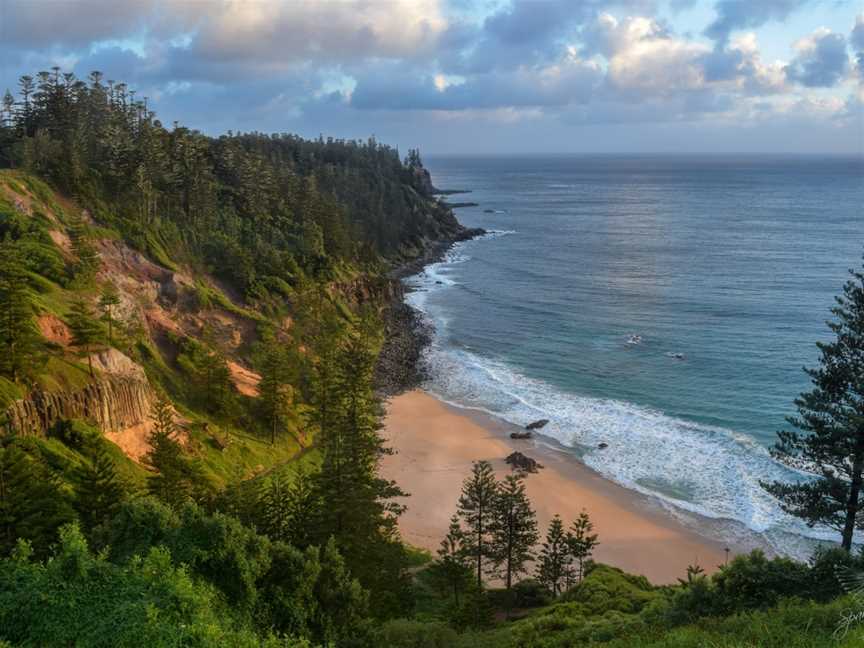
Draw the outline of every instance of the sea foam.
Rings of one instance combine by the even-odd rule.
[[[760,487],[760,481],[805,479],[804,475],[774,461],[766,449],[749,436],[728,429],[703,425],[672,417],[661,412],[622,401],[581,396],[524,375],[503,361],[481,356],[446,342],[450,323],[444,312],[428,300],[428,295],[459,285],[453,275],[458,265],[470,259],[470,246],[483,244],[482,240],[513,233],[509,231],[497,231],[475,240],[455,245],[444,259],[405,281],[413,290],[406,299],[431,321],[436,332],[424,355],[430,377],[426,389],[444,401],[457,406],[479,410],[519,426],[541,418],[550,419],[541,433],[575,453],[587,465],[615,483],[655,498],[672,511],[713,519],[712,532],[716,534],[717,522],[730,521],[723,534],[729,541],[741,533],[740,524],[776,550],[805,559],[812,550],[814,541],[835,539],[836,534],[825,528],[810,529],[799,520],[782,512],[775,501]]]

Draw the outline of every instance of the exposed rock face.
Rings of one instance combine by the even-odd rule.
[[[23,435],[44,436],[54,423],[62,419],[82,419],[97,425],[105,432],[113,432],[145,423],[148,419],[151,407],[152,393],[147,381],[133,375],[104,375],[80,390],[69,392],[49,392],[38,390],[31,393],[27,398],[16,401],[6,411],[6,433],[14,432]]]

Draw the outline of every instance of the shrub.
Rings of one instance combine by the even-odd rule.
[[[456,644],[458,634],[451,628],[442,623],[426,623],[404,619],[394,619],[383,624],[377,634],[377,645],[393,648],[450,648]]]

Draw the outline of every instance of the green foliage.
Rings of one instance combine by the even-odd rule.
[[[181,345],[181,351],[177,357],[177,364],[188,378],[186,392],[190,401],[209,413],[219,416],[226,417],[236,413],[238,405],[236,393],[225,358],[222,354],[191,338],[185,338]]]
[[[586,511],[582,510],[574,522],[566,539],[568,549],[576,567],[575,574],[577,581],[581,581],[584,575],[586,562],[591,558],[593,551],[599,543],[597,534],[593,533],[593,525]]]
[[[560,516],[555,515],[550,523],[539,557],[536,568],[537,578],[554,597],[559,595],[564,589],[572,571],[572,557],[569,550],[567,536]]]
[[[120,303],[119,293],[113,283],[108,283],[103,288],[100,294],[98,305],[102,313],[101,321],[106,322],[108,329],[108,340],[109,344],[114,344],[114,329],[116,318],[116,314],[115,309]]]
[[[14,382],[32,379],[42,362],[42,339],[35,325],[35,312],[33,295],[29,287],[20,247],[7,240],[0,241],[0,374]]]
[[[128,495],[128,488],[118,475],[114,462],[102,444],[96,447],[91,458],[78,468],[75,475],[75,508],[85,532],[89,532],[97,526],[111,519],[119,510],[121,504]]]
[[[187,455],[177,439],[178,431],[175,423],[173,406],[164,394],[159,394],[153,404],[151,415],[153,422],[153,429],[148,439],[151,449],[143,458],[143,463],[154,472],[148,479],[148,490],[151,494],[172,506],[178,507],[192,499],[200,499],[205,496],[209,486],[203,478],[200,468],[194,460]]]
[[[5,555],[12,550],[19,538],[26,538],[38,556],[44,556],[56,536],[56,531],[59,526],[74,519],[74,513],[70,504],[68,494],[61,487],[30,440],[13,438],[0,445],[0,555]]]
[[[477,588],[482,588],[485,559],[494,560],[493,546],[490,535],[493,525],[494,509],[498,493],[498,484],[491,466],[487,461],[477,461],[472,464],[472,473],[464,482],[458,505],[458,514],[464,529],[464,544],[466,553],[471,556],[474,565]]]
[[[76,298],[71,307],[67,320],[72,336],[71,345],[77,348],[79,352],[87,355],[89,372],[92,378],[94,374],[91,355],[94,346],[103,339],[103,331],[100,323],[96,318],[90,305],[81,298]]]
[[[301,467],[291,479],[278,472],[262,482],[257,498],[256,516],[257,528],[274,540],[279,540],[296,547],[304,548],[312,544],[315,534],[315,522],[321,505],[318,492],[315,488],[312,479]]]
[[[533,548],[538,539],[536,516],[525,493],[524,476],[511,474],[506,476],[500,485],[494,503],[494,510],[491,530],[492,549],[495,569],[504,579],[506,589],[511,589],[513,578],[528,571],[528,563],[534,559]]]
[[[30,560],[28,543],[21,543],[13,556],[0,563],[0,637],[15,644],[28,645],[133,646],[149,645],[218,646],[261,646],[262,639],[249,631],[235,629],[236,623],[228,609],[221,605],[212,588],[194,582],[184,569],[173,566],[170,554],[165,548],[152,548],[146,555],[123,566],[117,566],[90,552],[86,542],[76,526],[66,526],[61,529],[59,546],[51,561],[36,564]]]
[[[795,402],[799,416],[789,418],[789,423],[798,430],[781,431],[773,453],[774,457],[797,468],[803,464],[813,465],[810,471],[816,477],[795,483],[774,482],[761,484],[767,491],[776,497],[785,511],[805,520],[808,525],[825,524],[841,532],[843,549],[851,550],[854,534],[864,503],[861,492],[864,481],[864,400],[861,396],[864,379],[864,363],[861,359],[864,352],[864,272],[850,270],[851,278],[844,286],[842,295],[837,298],[837,306],[832,309],[835,320],[827,323],[836,338],[830,343],[817,343],[820,353],[820,367],[806,370],[812,381],[813,389],[800,395]]]
[[[85,284],[92,280],[99,267],[99,256],[92,244],[92,240],[88,228],[80,216],[76,215],[69,223],[68,230],[72,251],[76,258],[76,262],[74,266],[74,274],[76,281]]]
[[[456,644],[457,634],[452,628],[440,623],[423,623],[405,619],[394,619],[383,624],[376,634],[376,639],[379,645],[391,648],[450,648]]]

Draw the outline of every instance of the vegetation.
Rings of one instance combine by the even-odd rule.
[[[290,135],[230,134],[213,139],[177,125],[167,129],[131,90],[94,72],[85,83],[57,70],[21,79],[20,97],[5,96],[0,125],[0,409],[38,390],[78,396],[107,372],[92,360],[97,349],[120,364],[121,380],[146,381],[155,391],[143,455],[119,448],[90,422],[59,417],[37,435],[4,425],[0,438],[0,645],[376,647],[700,647],[857,645],[863,629],[844,619],[862,603],[844,593],[837,575],[864,569],[864,557],[850,550],[860,507],[864,276],[854,273],[835,312],[836,343],[822,345],[822,367],[811,372],[815,390],[799,399],[798,433],[782,433],[776,453],[787,461],[803,459],[817,474],[801,483],[765,485],[789,512],[843,531],[841,548],[822,550],[807,565],[757,552],[737,557],[709,576],[696,565],[675,585],[662,587],[592,560],[599,540],[587,511],[571,522],[554,517],[540,546],[536,518],[520,472],[499,480],[489,462],[474,463],[435,559],[402,543],[397,524],[405,493],[377,470],[388,449],[381,435],[383,408],[372,379],[383,337],[379,314],[388,265],[421,252],[424,242],[459,232],[451,212],[431,198],[419,151],[401,161],[397,152],[376,142],[308,141]],[[237,365],[251,377],[241,390]]]
[[[778,498],[784,510],[805,520],[809,525],[824,524],[837,529],[842,535],[841,546],[848,551],[852,548],[853,537],[864,506],[861,492],[864,485],[864,359],[864,273],[853,270],[832,312],[836,318],[828,324],[835,336],[834,342],[818,344],[821,355],[819,368],[807,370],[814,387],[795,401],[800,416],[789,418],[790,424],[801,431],[781,431],[773,454],[776,458],[797,468],[805,468],[814,478],[791,484],[779,482],[764,484],[765,488]]]

